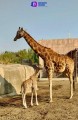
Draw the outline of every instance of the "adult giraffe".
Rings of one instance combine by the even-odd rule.
[[[18,39],[22,38],[22,36],[29,45],[35,52],[36,53],[44,60],[44,65],[48,74],[48,76],[50,87],[50,102],[52,102],[52,82],[53,72],[65,72],[68,77],[70,81],[70,99],[72,98],[73,94],[73,77],[74,65],[74,61],[72,59],[65,55],[61,55],[57,53],[51,49],[43,46],[41,45],[32,38],[26,31],[19,27],[19,28],[15,37],[14,40],[15,41]]]

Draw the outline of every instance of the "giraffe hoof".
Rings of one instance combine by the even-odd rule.
[[[24,106],[25,109],[27,109],[27,106]]]
[[[33,106],[33,104],[30,105]]]
[[[50,100],[50,103],[54,102],[52,101],[54,100]]]
[[[37,107],[39,104],[40,103],[36,103]]]
[[[72,99],[72,95],[71,97],[68,99]]]

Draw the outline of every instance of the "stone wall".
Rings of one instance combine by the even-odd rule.
[[[44,46],[52,49],[56,52],[60,54],[66,54],[70,51],[76,49],[74,48],[78,48],[78,38],[69,38],[67,39],[59,39],[45,40],[41,40],[37,41],[40,42],[38,43]]]
[[[30,66],[26,65],[17,64],[5,65],[0,64],[0,95],[9,94],[11,94],[15,95],[20,93],[21,89],[21,84],[24,80],[29,78],[34,72],[34,68]]]

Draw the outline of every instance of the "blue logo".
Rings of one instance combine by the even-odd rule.
[[[47,3],[48,2],[42,2],[32,1],[31,4],[32,7],[45,7]]]

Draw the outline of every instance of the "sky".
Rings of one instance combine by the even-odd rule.
[[[0,0],[0,53],[7,51],[10,51],[15,52],[24,49],[28,49],[29,47],[25,40],[22,38],[18,41],[14,42],[13,40],[19,27],[23,27],[36,41],[43,39],[47,40],[52,39],[68,38],[70,33],[70,37],[73,38],[78,38],[78,0],[36,0],[34,1],[41,2],[47,2],[47,5],[42,7],[33,7],[32,8],[31,3],[33,0]]]

